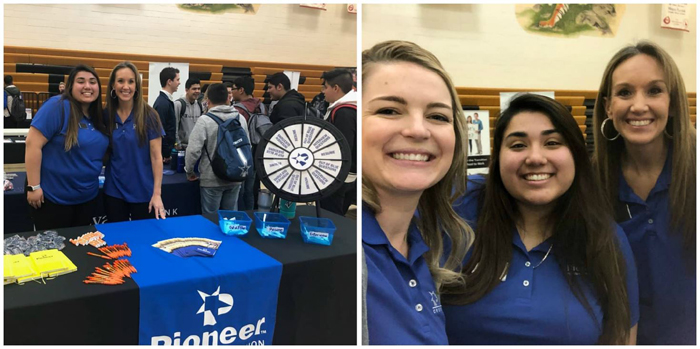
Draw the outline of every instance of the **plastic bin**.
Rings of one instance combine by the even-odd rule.
[[[336,228],[332,220],[324,218],[301,216],[299,218],[301,229],[302,238],[305,243],[310,243],[324,245],[331,245]]]
[[[256,229],[262,238],[274,238],[285,239],[287,234],[290,223],[288,219],[279,213],[261,212],[254,212]]]
[[[247,234],[250,229],[252,221],[250,217],[244,212],[236,211],[218,210],[219,220],[219,225],[222,232],[227,235],[242,236]]]

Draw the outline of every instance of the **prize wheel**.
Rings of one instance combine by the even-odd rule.
[[[285,119],[270,127],[265,133],[257,146],[255,157],[256,171],[267,189],[280,198],[295,202],[309,202],[319,200],[331,194],[343,184],[349,172],[351,164],[351,151],[347,142],[342,133],[329,122],[314,118],[306,118],[301,116]]]

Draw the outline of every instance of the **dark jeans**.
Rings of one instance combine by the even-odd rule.
[[[107,222],[119,222],[131,220],[138,220],[155,218],[155,212],[148,212],[148,208],[149,202],[141,203],[130,203],[118,198],[104,194],[104,205],[107,218]]]
[[[238,198],[238,211],[254,210],[255,196],[254,187],[256,176],[256,172],[252,170],[252,175],[248,176],[245,181],[241,183],[241,187]]]
[[[55,203],[44,196],[44,203],[42,203],[40,208],[36,209],[29,205],[30,215],[34,223],[36,230],[43,230],[92,225],[95,212],[96,205],[99,195],[88,202],[74,205],[63,205]],[[10,219],[10,217],[5,217],[5,219]]]
[[[357,180],[350,183],[345,183],[331,195],[321,200],[321,208],[340,215],[344,216],[347,212],[351,204],[356,201],[356,186]]]

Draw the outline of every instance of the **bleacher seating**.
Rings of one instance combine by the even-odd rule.
[[[149,74],[148,70],[150,62],[186,62],[190,64],[190,76],[199,78],[203,84],[220,83],[226,81],[232,81],[239,76],[252,76],[256,82],[253,95],[257,97],[266,97],[264,80],[270,75],[284,70],[299,71],[301,75],[298,91],[305,95],[307,101],[311,101],[321,90],[321,73],[336,68],[333,66],[290,63],[213,59],[198,57],[165,56],[107,52],[100,52],[12,46],[4,46],[4,72],[13,76],[15,85],[22,91],[28,108],[32,107],[34,114],[47,98],[58,93],[59,82],[65,82],[71,69],[78,64],[86,64],[96,69],[102,85],[102,100],[106,100],[106,85],[113,67],[123,61],[128,60],[135,64],[143,76],[144,99],[147,99]],[[181,85],[184,89],[184,79]],[[265,102],[270,103],[268,98]]]

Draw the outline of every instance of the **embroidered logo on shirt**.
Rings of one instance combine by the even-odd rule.
[[[433,308],[432,306],[433,313],[440,313],[442,310],[442,308],[439,297],[435,294],[437,293],[431,291],[429,293],[431,297],[431,300],[433,304]]]

